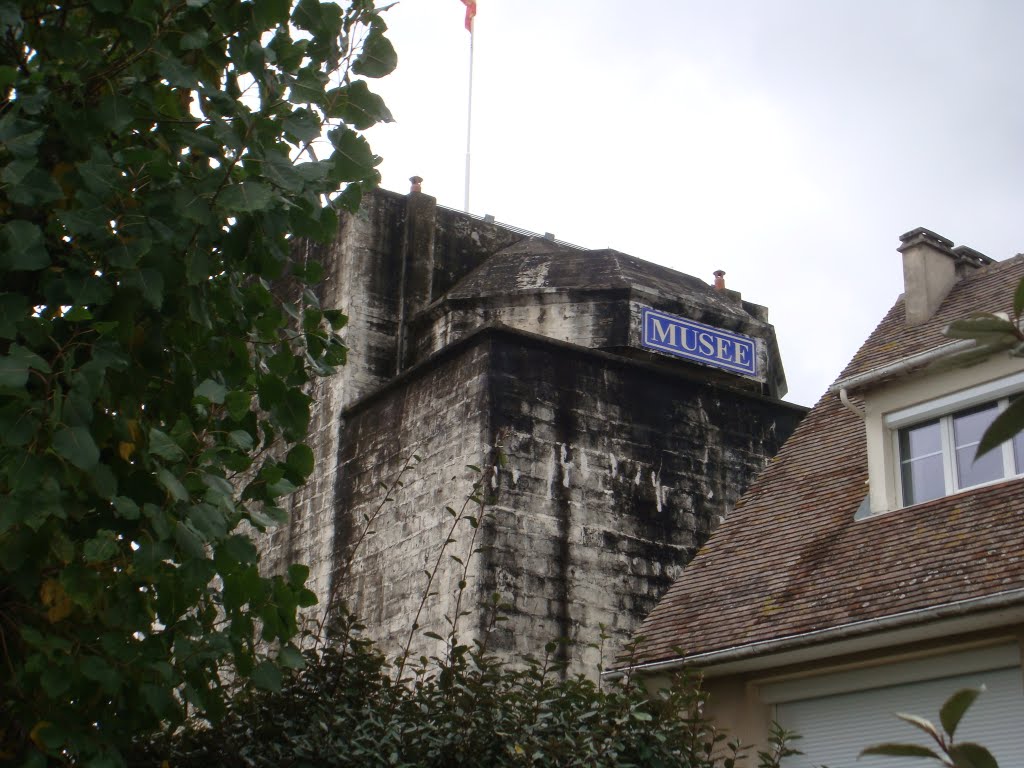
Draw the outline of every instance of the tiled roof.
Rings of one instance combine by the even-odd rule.
[[[869,371],[902,358],[917,354],[946,343],[951,341],[942,335],[943,329],[951,322],[979,309],[994,312],[1012,310],[1013,289],[1024,274],[1024,253],[984,268],[973,270],[957,283],[929,321],[909,328],[905,322],[905,309],[902,299],[895,304],[841,374],[838,381]]]
[[[983,487],[890,513],[854,521],[854,513],[867,495],[867,465],[864,424],[833,395],[826,393],[636,633],[643,639],[635,664],[678,658],[677,648],[691,656],[907,612],[1024,587],[1024,478]],[[982,269],[957,284],[933,321],[914,329],[904,328],[901,298],[843,372],[846,378],[948,341],[940,332],[946,323],[975,309],[1007,309],[1018,279],[1024,274],[1024,256]]]

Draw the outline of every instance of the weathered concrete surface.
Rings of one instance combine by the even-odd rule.
[[[340,306],[350,317],[345,333],[351,360],[338,376],[316,383],[311,440],[318,466],[309,484],[291,500],[291,520],[265,539],[264,565],[273,570],[297,560],[311,565],[310,585],[325,604],[334,591],[364,619],[369,633],[392,655],[405,644],[414,620],[413,653],[437,653],[440,645],[421,634],[427,629],[445,636],[459,600],[461,640],[486,639],[491,648],[509,654],[538,653],[549,640],[566,637],[576,642],[568,656],[573,671],[596,675],[601,625],[607,626],[609,654],[615,652],[798,422],[805,410],[762,395],[784,391],[785,380],[767,310],[679,273],[612,251],[580,252],[439,207],[427,196],[375,193],[357,215],[344,217],[337,240],[328,248],[307,250],[304,256],[323,260],[328,278],[319,289],[324,306]],[[756,337],[766,375],[759,381],[639,349],[639,313],[643,305]],[[496,495],[477,531],[462,523],[446,545],[453,520],[447,509],[460,510],[478,477],[467,465],[486,466],[499,442],[509,461],[486,476],[486,494]],[[491,594],[510,604],[507,621],[491,629]],[[436,573],[428,590],[425,571]]]
[[[664,369],[507,330],[484,329],[347,410],[338,442],[335,497],[343,505],[302,515],[280,542],[290,541],[291,550],[274,547],[267,555],[284,559],[306,550],[325,556],[323,539],[311,550],[309,539],[331,535],[330,586],[319,569],[319,591],[336,588],[368,625],[370,634],[392,653],[403,646],[427,586],[424,573],[439,565],[418,625],[444,635],[455,606],[463,567],[449,555],[471,562],[460,627],[462,639],[483,639],[491,620],[490,597],[496,591],[510,607],[508,620],[489,633],[489,646],[512,657],[538,652],[547,641],[565,637],[575,640],[569,656],[574,671],[597,672],[601,624],[607,626],[609,653],[617,650],[800,419],[804,410],[739,392],[729,392]],[[494,443],[503,442],[507,463],[488,476],[487,491],[496,493],[475,543],[485,549],[470,560],[472,527],[462,524],[442,554],[453,521],[446,508],[459,510],[478,476],[467,465],[484,466]],[[413,655],[437,653],[439,644],[416,633]],[[414,453],[422,459],[403,471]]]

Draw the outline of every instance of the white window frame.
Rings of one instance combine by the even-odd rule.
[[[939,419],[945,496],[951,495],[960,491],[1006,481],[1020,476],[1024,473],[1017,473],[1012,441],[1008,440],[1000,446],[1003,464],[1003,476],[994,480],[963,487],[958,487],[953,432],[953,417],[960,413],[973,407],[996,402],[999,414],[1008,406],[1010,396],[1024,392],[1024,371],[1004,378],[889,413],[884,418],[884,424],[890,431],[894,461],[895,490],[898,506],[903,507],[908,506],[903,497],[903,471],[899,440],[899,430]]]

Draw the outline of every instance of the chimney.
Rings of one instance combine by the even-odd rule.
[[[725,291],[725,282],[724,278],[725,274],[726,274],[724,270],[719,269],[719,270],[714,271],[714,289],[717,291]]]
[[[907,325],[912,326],[923,324],[933,316],[952,287],[963,275],[973,269],[993,263],[992,259],[965,246],[953,247],[953,242],[922,226],[900,236],[901,245],[897,250],[902,254],[904,279],[904,300]]]
[[[897,250],[902,254],[904,281],[904,300],[907,326],[922,325],[931,318],[958,278],[956,267],[956,255],[953,251],[953,242],[923,227],[919,227],[900,236],[901,245]]]

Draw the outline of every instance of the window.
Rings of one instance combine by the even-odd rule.
[[[899,465],[903,505],[920,503],[964,489],[992,482],[1024,473],[1024,436],[1019,435],[998,448],[975,460],[977,446],[984,432],[1009,401],[1005,397],[897,429]]]

